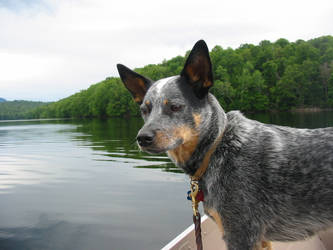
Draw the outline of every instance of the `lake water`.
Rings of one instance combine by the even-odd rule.
[[[0,122],[0,250],[40,250],[57,249],[65,250],[142,249],[147,250],[160,248],[191,224],[192,217],[191,204],[185,199],[188,188],[188,177],[170,163],[166,156],[151,156],[138,151],[135,141],[136,134],[142,123],[141,119],[111,119],[106,121],[94,120],[82,120],[22,121]],[[288,113],[252,115],[250,117],[264,122],[309,128],[333,126],[333,112],[320,112],[318,113],[292,114]]]

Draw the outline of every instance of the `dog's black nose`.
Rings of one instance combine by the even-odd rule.
[[[145,134],[140,134],[137,136],[137,140],[140,146],[146,147],[151,145],[152,144],[154,139],[154,135],[153,134],[143,133]]]

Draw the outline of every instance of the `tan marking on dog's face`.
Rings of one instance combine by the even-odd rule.
[[[167,105],[168,103],[168,99],[164,99],[163,102],[164,105]]]
[[[140,103],[142,102],[142,98],[141,98],[138,96],[137,95],[134,99],[135,102]]]
[[[173,133],[173,137],[177,140],[178,139],[182,139],[183,143],[181,145],[174,149],[168,151],[169,155],[178,163],[182,164],[188,161],[192,155],[196,148],[198,144],[199,136],[196,130],[187,126],[182,126],[175,129],[174,129]]]
[[[205,80],[204,84],[203,82],[203,87],[206,87],[207,88],[212,86],[213,85],[211,81]]]
[[[167,137],[167,134],[160,131],[157,131],[155,135],[155,145],[159,148],[166,148],[170,145],[171,141],[169,137],[168,135]]]
[[[193,113],[193,118],[195,123],[195,127],[198,128],[201,122],[201,115],[196,113]]]
[[[150,101],[148,100],[146,101],[145,102],[145,103],[147,106],[150,105]]]

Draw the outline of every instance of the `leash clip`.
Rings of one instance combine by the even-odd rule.
[[[192,180],[191,181],[191,195],[192,203],[193,215],[196,216],[197,216],[199,212],[198,211],[198,206],[200,201],[197,198],[197,197],[199,190],[199,185],[198,181]]]

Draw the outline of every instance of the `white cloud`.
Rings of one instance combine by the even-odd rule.
[[[243,43],[257,43],[263,39],[274,40],[283,37],[293,41],[297,39],[308,39],[323,35],[333,35],[333,4],[332,0],[304,1],[292,1],[282,0],[277,2],[256,0],[252,1],[204,1],[191,0],[179,1],[173,0],[165,1],[147,0],[143,1],[77,0],[37,0],[34,5],[20,5],[20,8],[0,8],[0,96],[9,99],[54,100],[65,97],[87,87],[91,84],[102,80],[109,75],[117,76],[115,64],[120,62],[132,67],[139,67],[151,63],[157,63],[163,60],[184,53],[192,47],[196,40],[204,38],[210,48],[218,44],[224,47],[237,47]]]

